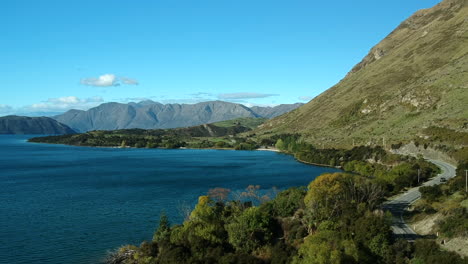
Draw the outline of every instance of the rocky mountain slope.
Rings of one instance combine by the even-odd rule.
[[[13,116],[5,116],[0,118],[0,134],[69,134],[76,133],[71,128],[65,125],[60,123],[53,119],[46,117],[35,117]]]
[[[205,102],[194,104],[163,104],[151,101],[141,101],[143,102],[126,104],[116,103],[106,103],[86,111],[78,110],[71,110],[63,114],[53,117],[55,119],[60,122],[68,125],[77,131],[82,132],[93,130],[109,130],[135,128],[150,129],[186,127],[244,117],[251,117],[255,118],[264,117],[274,117],[296,108],[302,104],[282,105],[275,107],[255,107],[256,111],[243,105],[233,103],[218,101]]]
[[[369,54],[358,64],[338,83],[305,105],[285,115],[266,122],[256,133],[268,135],[275,133],[301,133],[306,140],[324,147],[348,147],[354,144],[386,144],[409,141],[417,137],[429,137],[423,133],[425,128],[435,126],[466,133],[468,130],[468,0],[445,0],[432,8],[419,11],[402,23],[382,41],[370,50]]]
[[[296,103],[294,104],[284,104],[278,105],[274,107],[264,107],[254,106],[250,108],[253,111],[258,115],[264,118],[268,118],[268,119],[276,117],[288,112],[289,112],[305,104],[301,103]]]

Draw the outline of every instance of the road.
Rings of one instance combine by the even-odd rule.
[[[409,205],[413,203],[421,197],[421,195],[419,191],[419,187],[416,187],[409,190],[402,194],[397,196],[391,200],[384,203],[382,208],[391,212],[393,216],[392,230],[397,237],[402,238],[408,240],[415,240],[418,236],[405,222],[403,218],[403,212],[407,209]],[[454,177],[456,173],[455,170],[457,169],[453,165],[440,161],[427,159],[436,165],[441,169],[441,173],[435,177],[428,181],[423,184],[423,186],[430,186],[434,185],[441,184],[440,179],[443,177],[447,179]]]

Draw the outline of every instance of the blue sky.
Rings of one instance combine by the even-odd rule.
[[[435,5],[439,0],[346,1],[274,0],[138,0],[134,1],[104,0],[56,1],[46,0],[4,0],[0,5],[0,66],[1,80],[0,114],[47,114],[64,111],[71,108],[84,109],[109,101],[125,102],[149,99],[165,103],[171,102],[188,103],[219,99],[247,104],[268,105],[306,101],[334,85],[375,45],[415,11]]]

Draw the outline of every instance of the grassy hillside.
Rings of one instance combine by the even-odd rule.
[[[355,144],[382,144],[384,140],[388,144],[411,141],[418,137],[426,137],[423,130],[428,127],[442,127],[466,134],[468,130],[468,19],[468,8],[466,0],[446,0],[432,8],[418,11],[403,23],[372,49],[366,57],[350,71],[344,79],[305,105],[289,113],[266,122],[255,133],[266,136],[283,133],[299,133],[308,141],[324,147],[349,147]],[[467,142],[463,142],[460,146],[466,146]]]
[[[43,143],[63,144],[81,146],[125,147],[148,148],[178,148],[182,147],[195,148],[231,148],[244,150],[247,149],[254,149],[258,147],[254,142],[250,142],[249,139],[236,137],[239,134],[251,130],[250,128],[237,124],[223,127],[212,124],[207,124],[185,128],[165,129],[138,129],[102,130],[90,131],[85,133],[69,135],[38,137],[29,139],[30,142]]]
[[[251,129],[255,129],[256,128],[267,120],[269,119],[265,118],[251,118],[248,117],[244,118],[239,118],[231,120],[216,122],[212,124],[219,127],[225,127],[240,126],[247,127]]]

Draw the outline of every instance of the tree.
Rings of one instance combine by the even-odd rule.
[[[270,229],[270,216],[265,211],[261,211],[259,207],[250,207],[243,211],[241,215],[233,219],[226,227],[228,234],[229,243],[238,251],[244,253],[251,253],[253,250],[266,244],[271,240],[273,234]]]
[[[381,185],[373,182],[366,178],[349,174],[341,173],[335,173],[331,174],[323,174],[310,183],[304,201],[306,207],[306,211],[313,221],[330,220],[342,214],[346,208],[356,209],[361,205],[370,209],[373,209],[377,206],[384,195],[384,190]]]
[[[218,148],[224,148],[228,147],[227,143],[223,141],[218,141],[217,143],[216,141],[215,147]]]
[[[410,163],[404,162],[394,167],[390,172],[393,175],[396,189],[400,190],[406,187],[410,187],[416,185],[417,183],[417,177],[418,173],[416,168],[415,170],[412,165]]]
[[[201,239],[211,244],[218,244],[222,243],[225,239],[226,235],[223,226],[224,224],[220,216],[223,208],[215,205],[213,201],[207,196],[200,196],[199,201],[195,208],[190,215],[189,220],[184,222],[182,231],[185,232],[190,242]]]
[[[419,188],[420,193],[422,198],[427,200],[428,202],[432,202],[437,200],[442,194],[442,191],[439,185],[436,185],[432,186],[423,186]]]
[[[305,188],[301,188],[293,187],[281,192],[276,196],[274,200],[271,201],[275,215],[282,217],[292,216],[296,210],[304,206],[304,202],[303,200],[306,192]]]
[[[414,263],[427,263],[450,264],[462,264],[466,263],[466,260],[463,260],[460,255],[454,252],[446,251],[441,250],[439,246],[435,241],[431,240],[421,239],[415,241]]]
[[[308,187],[308,191],[304,199],[305,206],[307,207],[312,214],[314,218],[318,220],[323,219],[323,220],[332,218],[334,216],[338,213],[338,209],[341,203],[343,202],[342,199],[344,191],[344,186],[342,183],[343,177],[348,177],[343,174],[339,173],[335,173],[333,174],[323,174],[310,183]]]
[[[392,234],[390,227],[386,222],[384,217],[377,216],[369,212],[367,212],[365,216],[361,217],[355,221],[353,232],[355,235],[354,240],[370,249],[373,254],[382,258],[386,258],[390,253],[390,245]]]
[[[285,144],[281,138],[279,139],[278,139],[275,145],[276,148],[280,150],[283,150],[285,148]]]
[[[160,219],[158,228],[154,234],[153,237],[153,241],[159,242],[168,241],[170,238],[171,229],[170,227],[170,223],[167,216],[164,211],[163,211],[160,216]]]
[[[294,259],[292,263],[295,264],[329,264],[352,263],[357,263],[358,255],[358,251],[355,243],[349,240],[341,240],[338,232],[334,231],[321,231],[306,238],[304,243],[299,250],[298,254]]]

